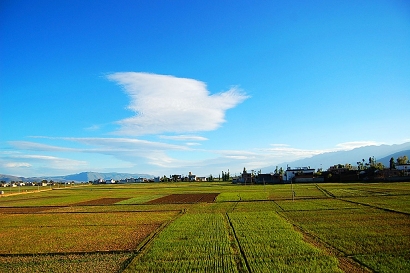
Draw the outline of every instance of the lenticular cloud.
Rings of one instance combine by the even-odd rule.
[[[224,121],[225,111],[234,107],[245,100],[247,96],[235,87],[225,92],[211,95],[207,89],[205,83],[193,79],[183,78],[178,78],[173,76],[131,72],[122,72],[108,75],[108,79],[116,82],[122,86],[131,99],[128,108],[136,113],[134,116],[118,121],[121,127],[117,133],[127,135],[134,135],[153,134],[167,132],[181,133],[186,132],[208,131],[217,129]]]

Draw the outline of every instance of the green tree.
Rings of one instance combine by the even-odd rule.
[[[390,166],[390,170],[395,169],[395,164],[394,159],[392,156],[389,162]]]
[[[379,170],[383,170],[385,166],[380,162],[378,162],[372,166],[374,167],[372,168]]]
[[[403,164],[407,164],[409,161],[407,156],[405,154],[404,156],[398,157],[397,160],[397,164],[401,165]]]

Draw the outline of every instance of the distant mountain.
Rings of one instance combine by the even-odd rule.
[[[64,181],[65,180],[72,181],[93,181],[99,179],[109,180],[110,179],[119,180],[129,178],[137,178],[141,177],[146,178],[153,178],[154,176],[147,174],[140,174],[118,173],[109,173],[87,172],[81,172],[83,173],[74,174],[63,176]],[[58,177],[55,178],[58,179]]]
[[[336,164],[344,164],[349,163],[356,167],[358,162],[364,159],[367,164],[369,157],[375,157],[377,162],[382,162],[388,168],[390,158],[393,157],[396,161],[397,157],[407,155],[410,159],[410,142],[407,143],[391,145],[386,145],[374,146],[376,145],[361,147],[346,151],[329,152],[290,162],[286,162],[279,164],[277,166],[286,169],[287,166],[294,168],[295,167],[309,167],[317,169],[320,168],[326,169]],[[262,172],[268,173],[274,171],[276,164],[275,166],[262,167]]]
[[[389,167],[390,163],[390,159],[393,157],[396,164],[396,162],[398,157],[407,156],[410,160],[410,150],[406,150],[404,151],[398,152],[387,156],[383,158],[377,160],[377,162],[380,162],[385,165],[383,166]]]
[[[138,177],[147,178],[153,178],[153,175],[145,174],[140,174],[118,173],[109,173],[87,172],[82,172],[82,173],[66,175],[67,176],[53,176],[31,177],[26,178],[24,177],[20,177],[0,174],[0,181],[4,181],[8,182],[13,181],[27,181],[25,182],[33,181],[50,180],[62,182],[67,181],[84,182],[93,181],[99,179],[109,180],[110,179],[119,180],[129,178],[140,178]]]
[[[0,181],[10,182],[11,181],[25,181],[24,178],[25,177],[19,177],[15,176],[7,175],[0,174]]]

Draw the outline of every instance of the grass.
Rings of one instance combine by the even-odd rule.
[[[133,250],[151,233],[158,228],[161,224],[174,218],[179,213],[176,211],[168,212],[128,212],[92,213],[52,213],[30,214],[0,214],[0,219],[4,232],[0,233],[0,254],[21,254],[79,252],[107,251],[116,250]]]
[[[154,240],[149,250],[132,262],[125,272],[238,272],[235,262],[235,258],[230,246],[230,242],[224,219],[222,214],[212,213],[196,213],[194,214],[186,214],[175,221]]]
[[[78,272],[120,272],[127,260],[133,257],[131,253],[110,253],[108,254],[97,253],[93,254],[79,254],[57,255],[36,255],[26,256],[0,257],[0,272],[27,273],[32,273],[49,272],[55,273]]]
[[[292,225],[273,211],[266,211],[264,212],[237,212],[229,213],[229,218],[237,236],[239,242],[248,261],[251,272],[339,272],[337,259],[326,254],[322,251],[303,241],[303,236],[294,230]]]
[[[0,220],[3,231],[0,235],[0,272],[85,272],[122,272],[126,266],[125,272],[248,272],[308,272],[339,272],[338,259],[352,257],[363,266],[378,272],[410,272],[410,198],[410,183],[399,183],[301,184],[293,184],[294,196],[291,185],[234,185],[227,183],[170,183],[149,184],[93,185],[0,197]],[[179,204],[145,204],[151,200],[174,193],[216,193],[220,193],[215,203]],[[114,204],[100,205],[77,204],[102,198],[124,198]],[[306,241],[300,229],[337,251],[325,251],[323,247]]]

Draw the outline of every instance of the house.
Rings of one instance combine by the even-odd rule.
[[[410,172],[410,164],[397,164],[395,167],[395,169],[404,171],[405,172]]]
[[[248,173],[244,167],[244,169],[240,177],[234,178],[232,182],[236,184],[251,184],[255,182],[253,179],[253,175],[252,173]]]
[[[190,181],[196,181],[196,175],[195,175],[190,172],[189,171],[188,177],[188,181],[192,182]]]
[[[283,182],[283,178],[282,176],[278,174],[270,173],[265,174],[259,173],[256,179],[256,183],[261,184],[268,184],[281,183]]]
[[[202,182],[206,182],[207,181],[207,177],[196,177],[196,181]]]
[[[300,176],[301,179],[303,175],[303,178],[313,178],[313,175],[315,171],[316,170],[309,167],[299,167],[293,168],[287,167],[287,169],[285,172],[283,180],[289,182],[297,176]]]

